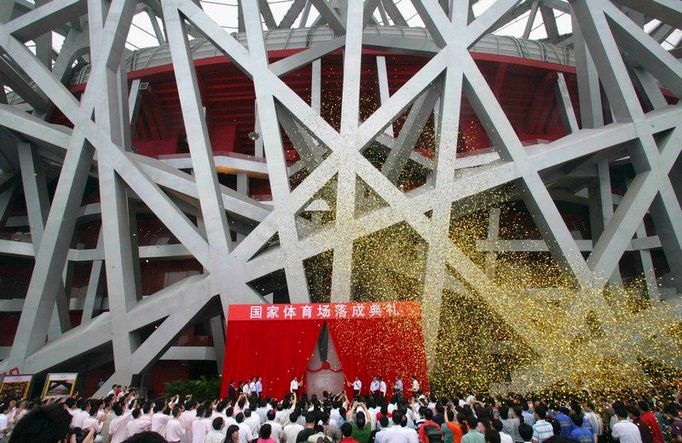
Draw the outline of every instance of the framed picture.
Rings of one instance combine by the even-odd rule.
[[[17,399],[27,399],[30,391],[30,387],[33,375],[23,375],[5,375],[0,386],[0,399],[8,398]]]
[[[50,373],[47,377],[43,391],[42,399],[49,399],[64,398],[74,395],[78,373]]]

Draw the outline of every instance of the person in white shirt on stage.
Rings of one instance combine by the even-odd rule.
[[[372,381],[370,385],[370,391],[371,395],[375,396],[379,396],[380,383],[377,377],[373,377]]]
[[[197,419],[192,424],[192,443],[203,443],[205,436],[211,431],[212,427],[212,421],[210,418],[212,414],[212,410],[204,408],[204,406],[197,407]]]
[[[420,389],[420,386],[418,381],[416,377],[413,377],[412,380],[412,389],[413,397],[416,398],[418,397]]]
[[[242,392],[244,396],[249,397],[251,393],[249,380],[248,382],[247,380],[242,387]]]
[[[294,377],[290,384],[290,392],[294,394],[298,394],[299,386],[299,382],[297,378],[298,377]]]
[[[250,380],[249,385],[249,390],[251,395],[253,395],[257,393],[256,384],[256,379],[254,378]]]
[[[204,437],[203,443],[223,443],[225,440],[225,434],[223,433],[223,429],[225,425],[224,421],[222,417],[216,417],[212,422],[212,430]]]
[[[359,377],[355,377],[355,379],[352,385],[354,393],[354,399],[359,399],[362,388],[362,382]]]
[[[184,428],[178,419],[182,411],[181,407],[175,407],[172,411],[172,417],[167,423],[166,428],[166,432],[165,437],[168,443],[180,443],[185,432]]]
[[[255,384],[255,388],[257,397],[260,399],[262,398],[263,388],[263,386],[262,377],[258,377]]]
[[[394,386],[395,394],[403,396],[402,395],[404,387],[402,379],[400,376],[398,376],[395,382]]]
[[[387,392],[387,385],[383,378],[380,378],[379,381],[379,389],[380,395],[382,400],[386,398]]]

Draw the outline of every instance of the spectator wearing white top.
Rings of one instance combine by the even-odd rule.
[[[4,441],[3,440],[7,433],[8,427],[8,417],[6,413],[7,411],[7,406],[4,405],[6,404],[0,404],[0,441]]]
[[[119,404],[115,404],[112,409],[112,413],[115,414],[115,418],[112,419],[109,425],[109,431],[110,443],[121,443],[128,437],[127,426],[128,423],[133,420],[132,412],[126,412]]]
[[[165,438],[167,424],[171,417],[166,413],[165,406],[161,404],[157,404],[154,408],[154,413],[151,418],[151,431],[158,433]]]
[[[504,432],[503,431],[504,426],[501,420],[497,419],[496,419],[492,421],[492,425],[495,430],[499,433],[500,437],[500,443],[514,443],[512,436]]]
[[[178,419],[182,411],[182,407],[175,407],[172,411],[172,417],[168,421],[166,427],[166,433],[165,437],[168,443],[180,443],[185,432],[185,430],[182,425]]]
[[[225,435],[222,431],[225,425],[224,421],[222,417],[218,417],[212,420],[212,429],[204,438],[203,443],[223,443],[225,440]]]
[[[276,419],[276,414],[274,410],[267,411],[267,420],[264,424],[269,424],[271,427],[271,437],[276,443],[280,443],[283,433],[283,429],[282,425],[275,421],[275,417]]]
[[[102,428],[102,420],[97,418],[98,412],[98,408],[95,407],[95,405],[91,405],[90,410],[90,416],[84,419],[81,428],[85,431],[90,429],[94,429],[97,435],[101,432]]]
[[[236,415],[236,420],[238,424],[239,430],[239,443],[247,443],[251,442],[254,438],[253,434],[252,434],[250,426],[244,422],[245,418],[244,413],[240,413]]]
[[[290,423],[284,426],[283,431],[285,438],[286,443],[296,443],[297,437],[300,432],[304,429],[304,426],[297,423],[299,416],[297,412],[292,412],[289,419]]]
[[[397,412],[392,415],[392,425],[383,432],[385,432],[384,443],[418,443],[419,440],[417,432],[412,429],[405,427],[404,429],[401,425],[403,417],[400,412]]]
[[[212,421],[210,417],[212,413],[211,409],[208,409],[203,406],[199,406],[197,409],[197,419],[192,424],[192,443],[203,443],[206,435],[211,431],[212,427]]]
[[[184,411],[180,415],[179,420],[182,425],[185,432],[181,441],[184,443],[189,443],[192,441],[191,430],[191,426],[193,422],[197,419],[196,412],[196,402],[189,400],[187,400],[184,405]]]
[[[244,410],[244,416],[245,418],[244,423],[248,425],[250,429],[253,436],[259,435],[259,431],[261,426],[260,418],[256,412],[250,409]]]
[[[132,420],[128,421],[125,426],[126,432],[126,438],[128,438],[139,433],[146,432],[150,430],[150,426],[151,424],[147,417],[143,415],[141,410],[138,408],[132,410],[131,415]]]
[[[80,398],[77,402],[78,409],[73,415],[71,426],[73,428],[83,428],[83,421],[90,415],[88,411],[89,411],[90,406],[88,402]]]
[[[628,420],[628,411],[624,404],[617,402],[612,405],[612,406],[615,413],[619,420],[612,427],[612,437],[620,441],[620,443],[642,443],[641,434],[638,426]]]

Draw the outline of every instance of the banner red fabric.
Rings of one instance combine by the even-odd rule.
[[[290,383],[295,375],[300,381],[305,374],[307,365],[312,355],[322,327],[323,321],[307,320],[294,320],[281,322],[227,321],[226,347],[221,394],[226,397],[230,381],[244,381],[259,376],[263,378],[263,393],[267,396],[275,396],[281,398],[284,393],[289,392]]]
[[[327,323],[345,375],[351,384],[357,375],[363,383],[362,395],[370,395],[370,384],[373,377],[382,377],[387,385],[387,397],[393,396],[394,384],[398,376],[402,378],[405,396],[411,393],[412,377],[417,377],[422,391],[428,391],[428,383],[423,335],[420,318],[412,317],[399,317],[376,320],[334,320]],[[347,394],[352,395],[352,387],[346,386]]]
[[[263,377],[263,395],[280,398],[288,391],[290,382],[294,376],[301,379],[313,354],[323,323],[327,324],[346,379],[351,383],[357,375],[363,383],[363,394],[368,394],[372,377],[379,376],[387,383],[389,397],[397,377],[401,375],[406,393],[410,393],[412,376],[416,376],[423,392],[428,390],[428,382],[419,302],[389,302],[385,303],[297,304],[285,305],[239,305],[231,306],[228,314],[226,348],[223,372],[222,395],[226,395],[230,381],[242,382],[254,377]],[[352,388],[347,386],[348,394],[352,393]],[[302,383],[301,390],[306,391]]]

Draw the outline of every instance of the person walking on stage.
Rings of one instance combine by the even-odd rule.
[[[290,392],[294,394],[298,395],[299,386],[299,382],[297,378],[298,377],[294,377],[290,384]]]

